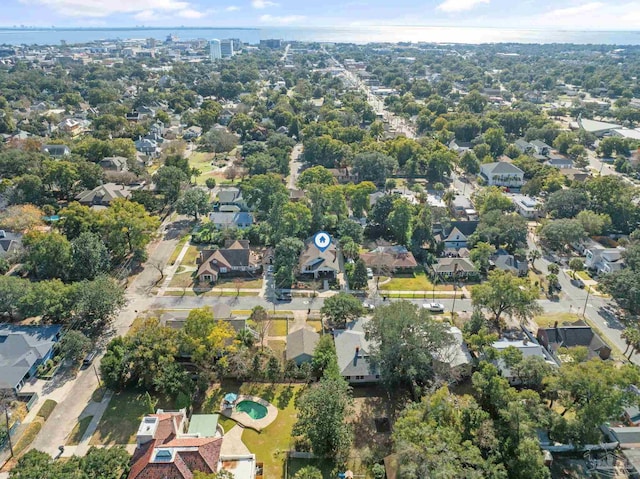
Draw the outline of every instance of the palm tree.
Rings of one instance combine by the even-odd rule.
[[[454,190],[450,189],[449,189],[443,194],[442,199],[444,201],[450,211],[452,209],[453,199],[454,201],[456,195]]]
[[[626,327],[621,334],[621,336],[625,341],[627,347],[623,353],[625,356],[629,351],[628,360],[632,356],[634,352],[640,350],[640,330],[636,327]]]
[[[535,249],[531,251],[530,250],[528,257],[529,260],[533,267],[535,261],[538,259],[539,259],[543,256],[542,255],[540,251],[541,250]]]

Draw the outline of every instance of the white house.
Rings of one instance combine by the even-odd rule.
[[[606,248],[599,244],[595,243],[585,248],[585,266],[589,269],[595,270],[602,274],[617,271],[623,268],[624,262],[622,255],[625,249],[620,247],[616,248]]]
[[[496,186],[519,189],[524,183],[524,173],[522,170],[510,163],[504,162],[493,162],[481,165],[480,175],[486,182],[487,186]]]
[[[526,218],[530,219],[539,217],[540,213],[540,202],[534,198],[524,195],[513,195],[510,197],[515,207],[517,213]]]

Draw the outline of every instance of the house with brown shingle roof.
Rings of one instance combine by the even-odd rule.
[[[259,259],[250,249],[248,240],[228,240],[225,244],[225,248],[214,250],[204,250],[200,252],[200,256],[198,262],[199,265],[197,275],[200,282],[205,283],[215,283],[221,275],[234,276],[254,276],[259,273],[261,266]]]
[[[360,258],[364,261],[367,267],[372,268],[379,268],[382,266],[388,271],[393,273],[402,272],[408,272],[417,267],[417,262],[412,253],[408,251],[406,247],[398,245],[393,246],[379,246],[370,252],[360,254]]]

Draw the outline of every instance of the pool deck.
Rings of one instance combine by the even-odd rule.
[[[277,408],[267,401],[257,396],[239,395],[235,404],[238,404],[243,401],[253,401],[266,407],[267,411],[267,415],[263,418],[259,419],[254,419],[244,412],[237,411],[235,407],[226,409],[221,406],[220,414],[224,416],[232,419],[239,424],[256,430],[260,432],[269,425],[276,419],[278,412]]]

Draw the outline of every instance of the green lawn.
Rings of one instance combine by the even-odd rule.
[[[100,445],[131,444],[135,443],[137,430],[141,420],[144,415],[151,412],[144,393],[137,391],[127,390],[114,394],[110,401],[108,406],[98,425],[95,433],[91,439],[90,445]],[[171,409],[170,405],[164,404],[160,400],[155,408],[166,408]]]
[[[251,280],[248,279],[238,278],[241,279],[240,286],[241,289],[260,289],[263,283],[263,279],[259,278]],[[227,278],[229,279],[224,279],[217,282],[213,289],[214,290],[217,288],[230,289],[228,288],[236,289],[236,284],[233,278]]]
[[[295,399],[300,392],[303,386],[299,385],[252,383],[241,383],[224,381],[221,386],[210,391],[203,407],[203,412],[217,412],[223,395],[229,392],[254,395],[258,396],[270,402],[278,408],[278,415],[275,421],[260,433],[254,431],[250,429],[245,429],[242,436],[242,440],[252,453],[256,454],[256,461],[264,463],[264,477],[273,478],[283,477],[284,465],[286,458],[285,452],[292,447],[291,431],[296,420]]]
[[[72,431],[67,441],[66,445],[78,445],[87,429],[90,423],[94,416],[87,416],[77,422]]]
[[[380,285],[380,290],[407,291],[433,291],[433,284],[425,273],[417,273],[412,276],[396,276],[386,283]],[[453,285],[448,285],[436,284],[435,291],[453,290]]]
[[[541,328],[547,328],[553,326],[557,322],[560,326],[564,323],[572,323],[578,320],[579,318],[577,314],[565,312],[561,312],[559,313],[549,313],[534,317],[535,323]]]
[[[181,265],[190,266],[196,266],[196,261],[202,248],[194,245],[190,245],[187,250],[181,262]]]
[[[269,327],[268,336],[286,336],[288,333],[288,321],[285,319],[272,319],[270,323]]]
[[[585,280],[590,280],[592,279],[589,274],[585,271],[578,271],[575,273],[580,279]]]
[[[173,265],[177,259],[184,245],[189,239],[190,235],[185,235],[183,238],[182,237],[174,250],[171,255],[168,262],[169,265]]]
[[[38,416],[42,417],[45,421],[49,418],[55,408],[57,404],[57,402],[53,400],[47,398],[39,410],[37,414],[37,416]]]
[[[325,478],[333,477],[332,474],[334,468],[334,464],[330,460],[324,459],[289,459],[287,465],[287,477],[284,479],[293,479],[299,470],[307,466],[312,466],[318,468],[322,472],[322,476]]]

